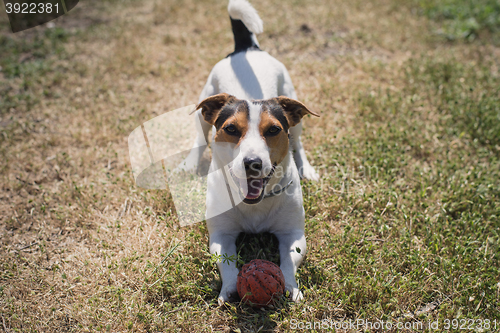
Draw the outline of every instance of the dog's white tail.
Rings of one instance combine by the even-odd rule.
[[[241,20],[246,27],[251,32],[255,34],[259,34],[263,32],[263,23],[257,12],[250,3],[246,0],[230,0],[228,6],[228,11],[231,18],[235,20]]]

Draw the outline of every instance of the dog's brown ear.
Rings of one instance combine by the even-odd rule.
[[[201,108],[201,112],[206,122],[212,125],[214,125],[219,113],[227,102],[234,97],[230,95],[225,93],[214,95],[207,98],[200,102],[196,109],[197,110]]]
[[[314,116],[319,117],[320,115],[310,110],[302,103],[298,101],[284,96],[277,97],[279,103],[282,107],[285,112],[286,117],[290,127],[297,125],[301,120],[304,115],[310,114]]]

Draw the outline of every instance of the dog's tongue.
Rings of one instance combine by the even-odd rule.
[[[257,199],[260,195],[263,189],[263,179],[249,178],[248,178],[244,180],[239,180],[244,184],[240,184],[243,189],[246,187],[248,190],[245,197],[247,199]]]

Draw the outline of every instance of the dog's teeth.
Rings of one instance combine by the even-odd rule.
[[[249,179],[239,179],[240,187],[241,191],[245,198],[250,199],[255,199],[259,197],[263,191],[263,183],[264,183],[263,179],[247,178]]]

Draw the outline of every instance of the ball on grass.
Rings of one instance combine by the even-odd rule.
[[[237,290],[240,297],[244,302],[251,302],[253,305],[260,306],[270,305],[285,293],[285,280],[281,269],[275,264],[269,261],[259,259],[255,259],[244,265],[238,275],[237,284]]]

